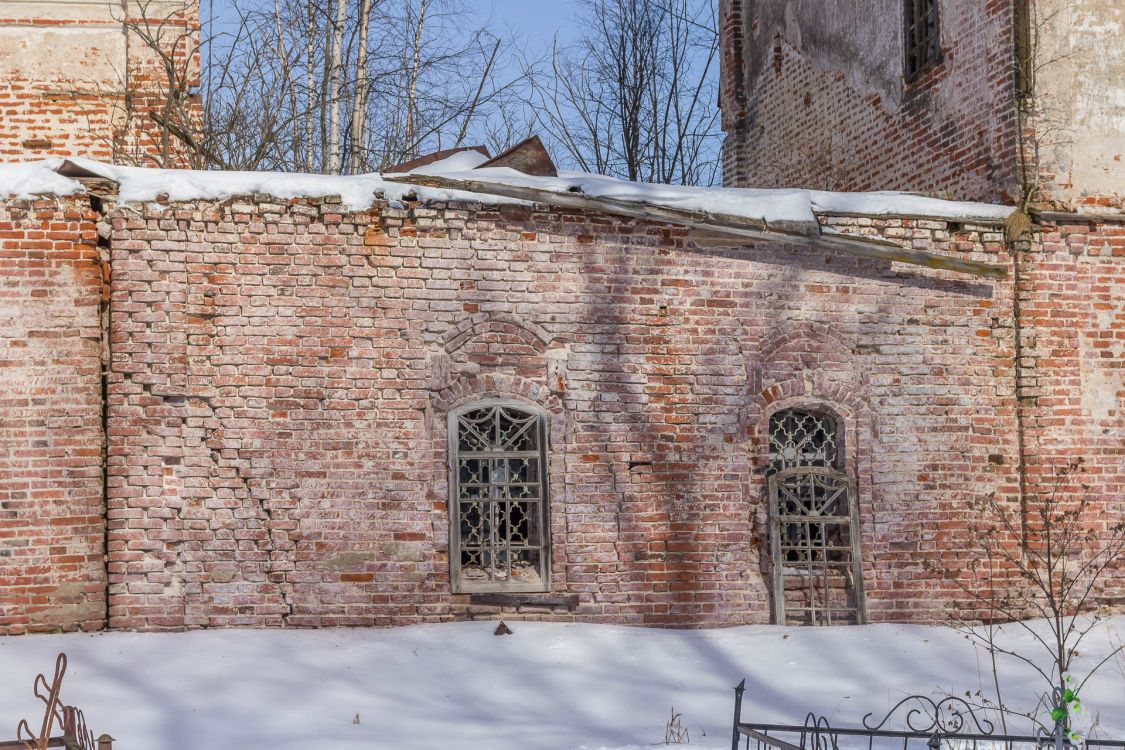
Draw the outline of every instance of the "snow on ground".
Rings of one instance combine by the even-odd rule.
[[[777,227],[816,233],[818,212],[858,214],[868,216],[913,215],[960,220],[1004,221],[1014,208],[988,204],[947,201],[898,192],[840,193],[794,189],[701,188],[629,182],[604,176],[578,172],[563,172],[557,177],[536,177],[505,168],[477,168],[486,157],[476,152],[463,152],[416,170],[420,174],[490,181],[563,193],[577,189],[587,196],[653,204],[688,210],[713,212],[765,221]],[[512,199],[387,182],[380,174],[345,176],[267,172],[205,171],[142,168],[112,165],[77,157],[67,160],[79,168],[118,183],[118,198],[124,202],[148,202],[164,194],[170,201],[219,200],[262,192],[283,199],[339,195],[347,209],[358,212],[371,207],[378,196],[395,203],[412,194],[423,202],[474,201],[492,204],[521,203]],[[54,173],[64,165],[61,158],[23,164],[0,165],[0,195],[69,194],[82,190],[78,182]]]
[[[56,651],[67,651],[70,665],[64,684],[64,700],[82,707],[93,730],[112,734],[121,750],[204,748],[211,750],[351,750],[355,749],[552,750],[649,747],[662,741],[670,709],[682,713],[695,748],[729,748],[734,684],[747,678],[746,719],[802,723],[807,710],[822,712],[837,726],[857,725],[869,710],[880,715],[906,694],[974,691],[991,682],[985,661],[956,631],[934,627],[899,625],[823,628],[759,626],[703,631],[678,631],[575,624],[511,623],[514,635],[493,636],[494,622],[468,622],[389,629],[273,630],[219,630],[161,634],[114,633],[0,637],[0,734],[12,734],[20,717],[37,722],[42,713],[30,690],[35,673],[52,670]],[[1091,711],[1100,711],[1102,728],[1121,738],[1125,733],[1125,663],[1110,663],[1082,692]],[[1117,617],[1084,644],[1076,673],[1088,669],[1125,631],[1125,617]],[[1027,670],[1007,664],[1005,698],[1010,705],[1031,705],[1040,691]],[[1004,643],[1029,649],[1031,637],[1016,627]]]

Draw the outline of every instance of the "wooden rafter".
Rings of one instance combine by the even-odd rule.
[[[729,238],[732,245],[743,244],[745,240],[801,245],[840,251],[849,254],[1001,279],[1008,274],[1004,266],[905,248],[896,243],[881,239],[848,236],[822,231],[817,222],[770,223],[763,220],[718,213],[677,208],[640,201],[591,196],[574,190],[560,191],[513,185],[481,179],[461,179],[424,175],[385,176],[387,181],[425,187],[499,196],[536,203],[595,211],[644,220],[662,222]]]

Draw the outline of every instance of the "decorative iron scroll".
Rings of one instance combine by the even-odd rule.
[[[34,694],[45,706],[44,716],[38,733],[33,732],[27,720],[21,720],[17,727],[17,741],[27,750],[46,750],[56,738],[51,737],[56,725],[62,730],[63,745],[69,750],[94,750],[111,748],[112,739],[104,734],[100,742],[88,728],[82,711],[73,707],[63,705],[60,695],[63,680],[67,667],[67,656],[61,652],[57,657],[53,678],[49,682],[43,674],[36,675],[33,685]]]
[[[796,409],[791,409],[777,412],[769,420],[769,445],[770,473],[798,467],[835,467],[837,462],[838,444],[836,426],[829,417],[808,411]]]
[[[67,658],[64,652],[57,656],[53,680],[49,684],[43,674],[37,675],[33,684],[34,695],[45,704],[46,708],[39,733],[33,733],[26,719],[21,720],[17,727],[17,738],[29,750],[46,750],[56,721],[61,728],[63,720],[59,695],[67,666]]]
[[[1076,746],[1070,735],[1070,729],[1064,691],[1057,687],[1052,690],[1052,714],[1058,716],[1053,726],[1049,730],[1043,726],[1037,727],[1035,732],[1036,746],[1041,749],[1052,748],[1056,750],[1073,750]],[[1060,707],[1063,711],[1059,712]]]
[[[830,726],[828,720],[813,713],[807,714],[804,724],[781,724],[747,720],[743,714],[745,683],[744,679],[735,689],[735,704],[731,746],[732,750],[750,750],[754,741],[756,750],[839,750],[838,740],[844,738],[844,748],[861,748],[866,745],[867,750],[898,747],[902,750],[938,750],[962,747],[1033,747],[1039,750],[1079,750],[1080,743],[1087,750],[1125,750],[1125,740],[1090,736],[1077,743],[1078,738],[1070,730],[1066,714],[1056,720],[1053,731],[1042,725],[1034,735],[1016,735],[999,732],[992,721],[976,713],[977,708],[963,699],[951,696],[936,700],[922,695],[909,696],[898,703],[877,724],[870,713],[863,717],[862,728],[851,726]],[[1063,706],[1064,694],[1056,689],[1054,697],[1055,715],[1060,716],[1059,707]]]
[[[914,695],[902,700],[892,708],[877,725],[872,725],[869,720],[873,714],[869,713],[864,716],[862,723],[867,730],[876,731],[884,727],[902,707],[909,706],[905,719],[905,724],[910,731],[920,733],[936,732],[942,734],[956,734],[975,729],[977,734],[992,735],[995,731],[995,725],[986,718],[977,716],[972,706],[963,699],[953,696],[946,697],[936,701],[926,696]]]
[[[83,712],[79,709],[72,707],[64,707],[64,726],[65,730],[64,737],[68,742],[68,750],[97,750],[104,745],[96,740],[92,731],[88,729]]]
[[[810,712],[806,717],[801,736],[800,747],[804,750],[838,750],[837,734],[833,731],[826,717],[816,715]]]

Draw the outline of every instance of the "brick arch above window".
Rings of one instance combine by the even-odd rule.
[[[500,333],[514,335],[524,340],[539,353],[546,351],[554,341],[554,337],[541,326],[514,314],[502,312],[473,313],[452,327],[445,333],[442,342],[445,351],[451,354],[460,350],[474,338],[487,333]]]
[[[565,348],[540,326],[509,313],[491,312],[470,316],[448,330],[434,353],[432,361],[436,366],[432,377],[436,388],[443,388],[451,380],[462,379],[485,373],[508,373],[514,376],[536,382],[565,382],[559,370],[560,353],[565,360]]]
[[[849,337],[835,327],[826,324],[803,321],[796,321],[780,325],[761,341],[757,349],[757,358],[761,361],[768,361],[774,358],[779,351],[796,343],[813,343],[824,347],[835,354],[846,356],[851,355],[851,347],[847,344]]]
[[[831,414],[837,420],[843,445],[843,469],[860,477],[860,484],[865,485],[869,467],[865,459],[876,436],[876,425],[870,408],[854,387],[848,387],[825,376],[813,373],[810,377],[793,377],[765,388],[751,396],[745,416],[750,447],[751,460],[755,467],[764,471],[768,464],[768,434],[770,418],[777,412],[788,409],[805,409]]]
[[[834,380],[860,380],[850,338],[833,326],[805,321],[795,321],[781,324],[762,340],[750,354],[747,371],[751,391],[760,390],[773,383],[810,372],[831,373]]]
[[[550,391],[546,384],[538,383],[509,373],[484,373],[477,375],[458,379],[434,395],[432,403],[434,409],[441,412],[449,412],[473,402],[501,398],[512,398],[526,401],[530,404],[535,405],[552,414],[561,414],[564,410],[561,399]]]

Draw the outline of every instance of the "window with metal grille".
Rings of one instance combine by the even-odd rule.
[[[463,407],[450,415],[451,499],[451,580],[455,592],[494,591],[545,591],[549,589],[549,562],[546,490],[546,416],[523,405],[506,402],[493,402]]]
[[[778,624],[830,624],[864,621],[864,609],[855,482],[839,469],[841,446],[836,421],[827,415],[804,409],[788,409],[772,415],[769,424],[769,493],[770,539],[774,616]]]
[[[940,61],[941,57],[938,0],[904,0],[904,33],[906,53],[906,81],[913,81],[928,67]]]
[[[771,417],[769,430],[770,462],[769,474],[795,467],[835,467],[838,453],[837,429],[834,420],[825,415],[798,409],[791,409],[777,412]]]

